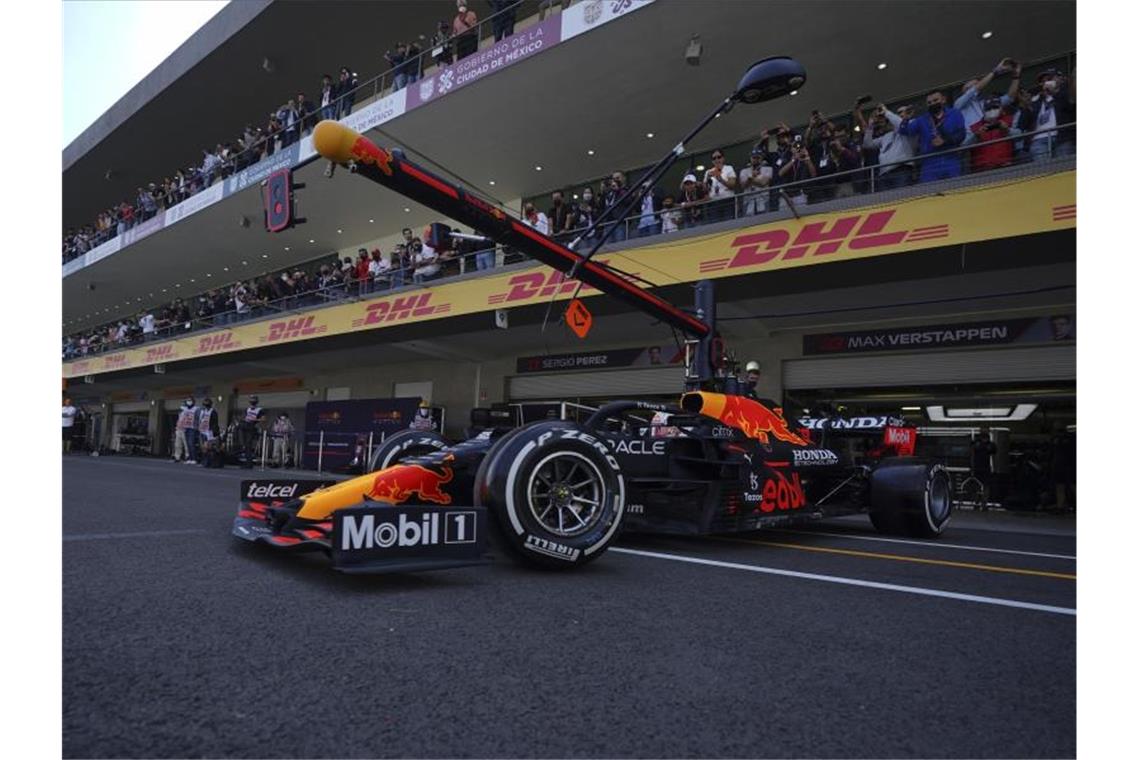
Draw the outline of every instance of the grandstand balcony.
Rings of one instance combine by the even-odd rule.
[[[367,132],[380,145],[395,145],[453,171],[459,182],[517,210],[521,200],[556,187],[574,188],[616,169],[628,172],[653,160],[729,89],[749,62],[772,52],[795,54],[807,67],[810,81],[797,96],[749,110],[742,107],[716,122],[692,148],[693,163],[715,147],[750,144],[762,129],[777,123],[801,124],[812,107],[828,115],[845,113],[856,95],[918,93],[987,69],[1006,54],[1026,61],[1045,60],[1075,45],[1071,8],[1047,2],[985,8],[965,19],[956,4],[928,3],[919,10],[894,7],[897,18],[886,28],[880,16],[848,4],[726,4],[667,3],[661,0],[634,4],[628,13],[408,110],[405,89],[403,109]],[[264,232],[260,185],[216,184],[197,203],[202,209],[122,237],[113,251],[64,268],[64,334],[78,332],[168,300],[324,258],[351,256],[358,247],[387,246],[402,227],[421,228],[440,216],[391,193],[379,191],[342,173],[326,179],[324,162],[304,155],[300,143],[295,180],[308,186],[296,195],[307,224],[273,236]],[[264,60],[285,60],[289,47],[272,32],[334,23],[305,4],[272,3],[225,12],[188,43],[200,59],[163,87],[150,83],[153,95],[97,140],[87,133],[65,152],[65,220],[81,218],[129,193],[97,175],[95,167],[119,164],[127,187],[168,173],[179,162],[167,144],[148,156],[125,149],[130,137],[172,119],[170,102],[223,79],[219,72],[254,48],[265,51]],[[266,86],[244,70],[216,90],[223,101],[208,123],[180,124],[169,142],[179,148],[216,142],[219,134],[235,134],[250,117],[240,115],[244,99],[230,89],[243,82],[260,99]],[[1061,160],[959,179],[939,188],[927,184],[873,196],[876,204],[1073,169],[1074,161]],[[290,65],[289,75],[308,83],[343,60],[376,57],[374,32],[365,37],[346,32],[338,62],[320,64],[314,51]],[[793,214],[779,211],[752,217],[739,196],[727,220],[676,235],[674,241],[778,222]],[[953,52],[944,56],[907,56],[896,61],[887,53],[896,38],[928,34],[933,27]],[[812,41],[810,18],[824,7],[834,15],[831,24],[851,29],[850,40]],[[353,115],[394,98],[383,76],[370,84],[366,76]],[[869,204],[870,195],[813,204],[797,214],[829,214]],[[417,19],[402,4],[390,19],[393,38],[410,37]],[[511,255],[500,250],[492,272],[469,271],[470,257],[457,262],[463,280],[503,274]],[[265,318],[328,305],[318,293],[312,299],[277,305]],[[700,67],[687,66],[682,53],[694,30],[698,30],[704,51]],[[520,13],[515,36],[534,34],[546,23]],[[660,245],[662,240],[632,239],[606,248],[613,251]],[[350,17],[353,7],[325,4],[329,14]],[[565,12],[584,14],[592,2],[582,2]],[[981,40],[981,31],[1001,29],[995,40]],[[344,298],[376,298],[376,293],[346,293]],[[299,87],[282,82],[282,98]],[[190,330],[216,330],[214,320]],[[109,191],[104,203],[91,187]],[[440,71],[428,68],[425,81]]]

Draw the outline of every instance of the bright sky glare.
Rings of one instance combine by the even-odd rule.
[[[71,142],[134,86],[143,79],[226,4],[229,0],[65,0],[63,16],[63,148]]]

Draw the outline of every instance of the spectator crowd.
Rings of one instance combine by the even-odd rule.
[[[1051,67],[1037,73],[1033,86],[1023,87],[1020,63],[1005,57],[988,73],[965,82],[951,94],[935,89],[919,104],[874,105],[866,95],[856,101],[849,116],[826,118],[814,110],[804,127],[794,130],[783,123],[762,131],[739,172],[728,162],[725,150],[713,150],[710,167],[691,165],[677,189],[648,188],[638,210],[624,221],[607,218],[605,226],[589,232],[596,220],[617,204],[627,188],[626,174],[616,170],[596,188],[589,184],[567,199],[563,191],[553,191],[545,213],[532,200],[523,204],[522,220],[544,234],[588,248],[612,225],[608,241],[670,233],[743,215],[754,215],[841,198],[1075,154],[1076,80]],[[287,310],[375,292],[496,266],[495,247],[451,236],[444,225],[429,225],[419,237],[406,227],[392,251],[358,249],[356,258],[337,259],[245,280],[152,310],[64,339],[63,356],[68,359]],[[232,154],[222,145],[198,171],[179,172],[153,192],[141,188],[137,204],[102,214],[104,231],[114,224],[121,233],[125,218],[136,224],[183,197],[183,189],[209,183],[245,164],[232,162],[249,151]],[[301,93],[287,104],[285,119],[271,114],[272,133],[289,145],[316,124],[315,110],[329,119],[350,112],[355,75],[345,66],[336,84],[326,75],[320,98],[311,106]],[[401,43],[387,57],[401,87],[418,77],[418,68],[402,68],[419,53],[415,44]],[[269,145],[267,137],[249,126],[238,145]],[[513,32],[513,19],[496,22],[496,35]]]
[[[63,237],[62,260],[64,264],[228,177],[297,142],[324,119],[341,119],[351,113],[360,87],[359,77],[350,66],[342,66],[336,76],[324,73],[312,99],[301,90],[266,116],[265,121],[249,122],[238,136],[202,149],[200,160],[163,178],[139,187],[132,196],[102,211],[90,224],[67,229]],[[383,55],[388,68],[381,76],[388,76],[394,92],[418,80],[424,67],[424,54],[419,42],[428,42],[430,58],[438,65],[448,64],[472,54],[478,47],[478,17],[465,0],[457,0],[456,14],[450,23],[441,20],[432,36],[421,35],[418,41],[402,41]],[[491,22],[496,41],[514,33],[515,17],[522,0],[488,0],[494,12]]]
[[[1031,87],[1022,86],[1020,62],[1005,57],[988,73],[965,82],[952,93],[934,90],[926,95],[923,104],[872,105],[869,95],[857,99],[850,113],[830,119],[813,110],[805,127],[794,129],[783,123],[762,131],[739,172],[727,160],[725,149],[713,150],[710,168],[692,161],[677,188],[649,187],[638,210],[621,222],[607,216],[605,226],[615,226],[606,241],[661,234],[741,216],[748,216],[915,184],[1074,154],[1076,141],[1076,80],[1051,67],[1040,71]],[[618,170],[599,185],[581,187],[567,204],[564,191],[554,191],[547,214],[536,213],[533,201],[524,205],[524,219],[548,234],[567,241],[576,238],[615,203],[627,187],[626,175]],[[990,84],[1009,78],[998,93]],[[602,232],[596,231],[583,241],[591,244]]]

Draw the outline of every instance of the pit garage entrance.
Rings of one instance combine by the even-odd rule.
[[[1076,398],[1075,344],[1040,347],[796,359],[785,361],[782,368],[786,415],[818,417],[830,414],[843,418],[894,416],[918,428],[916,454],[936,459],[952,469],[959,492],[974,468],[972,448],[983,431],[993,440],[989,505],[1015,510],[1066,509],[1075,506]]]

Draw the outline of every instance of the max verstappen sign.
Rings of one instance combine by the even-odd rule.
[[[1075,340],[1076,334],[1076,316],[1069,314],[1060,314],[1047,317],[1038,317],[996,320],[981,322],[921,326],[835,333],[804,335],[803,340],[804,355],[866,352],[880,352],[929,348],[948,348]]]

